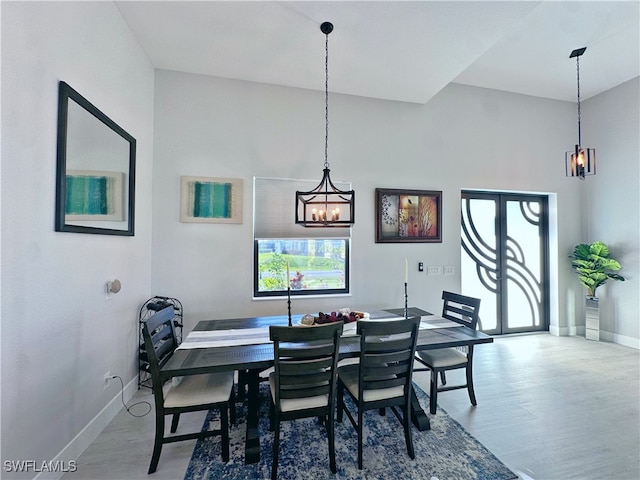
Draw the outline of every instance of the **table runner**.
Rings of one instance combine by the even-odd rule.
[[[269,336],[269,327],[261,327],[257,328],[230,329],[226,330],[200,331],[193,331],[189,333],[178,349],[187,349],[247,345],[270,343]]]
[[[189,349],[234,346],[262,344],[266,344],[271,343],[269,336],[269,327],[260,327],[258,328],[250,328],[204,331],[193,331],[189,333],[178,349]],[[437,315],[421,316],[420,330],[454,327],[460,327],[461,325],[457,323],[443,318]],[[356,322],[346,324],[343,332],[343,336],[356,336]],[[399,320],[405,317],[392,316],[394,317],[366,319],[370,321],[383,320]]]

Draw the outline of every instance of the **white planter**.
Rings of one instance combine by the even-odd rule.
[[[597,297],[585,296],[585,338],[588,340],[592,340],[599,341],[600,337],[599,318],[599,298]]]

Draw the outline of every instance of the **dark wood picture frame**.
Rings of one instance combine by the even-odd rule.
[[[442,243],[442,191],[423,190],[390,189],[376,188],[375,193],[376,227],[376,243]]]

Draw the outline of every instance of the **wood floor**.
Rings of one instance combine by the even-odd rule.
[[[546,333],[496,338],[495,343],[476,347],[474,375],[478,407],[471,407],[465,390],[441,393],[438,404],[523,479],[637,480],[640,476],[640,351],[611,343],[587,341],[579,337],[556,337]],[[153,441],[153,413],[136,419],[123,410],[79,458],[77,472],[65,474],[64,479],[101,480],[175,480],[183,478],[195,441],[164,445],[157,472],[148,477],[147,472]],[[203,425],[203,414],[182,415],[180,428]],[[417,373],[415,382],[428,392],[428,373]],[[142,389],[131,402],[153,399],[148,391]],[[132,408],[133,413],[144,413],[144,404]],[[452,371],[447,377],[452,384],[457,378]]]

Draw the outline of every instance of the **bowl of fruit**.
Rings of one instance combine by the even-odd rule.
[[[368,316],[368,314],[364,312],[352,311],[348,308],[342,308],[342,309],[328,313],[320,312],[316,315],[307,314],[301,319],[301,324],[309,326],[327,324],[342,321],[344,322],[344,329],[351,328],[355,328],[355,322]]]

